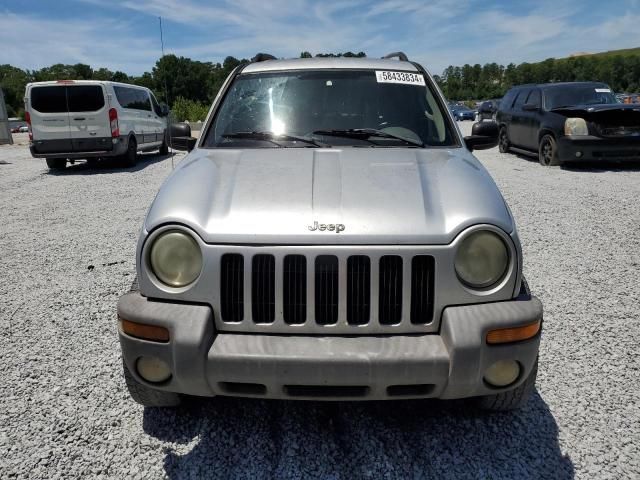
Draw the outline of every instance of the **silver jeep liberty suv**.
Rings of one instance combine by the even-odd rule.
[[[137,247],[137,283],[118,302],[119,333],[126,382],[133,399],[146,406],[176,406],[182,395],[328,400],[375,400],[421,398],[454,399],[472,397],[483,408],[498,410],[520,407],[534,388],[542,318],[542,303],[530,294],[522,274],[522,254],[513,217],[491,177],[470,151],[497,146],[498,128],[492,121],[475,123],[472,136],[462,137],[432,76],[398,52],[382,59],[326,58],[279,60],[263,53],[233,71],[216,97],[199,139],[174,137],[174,144],[190,151],[161,187],[146,216]]]

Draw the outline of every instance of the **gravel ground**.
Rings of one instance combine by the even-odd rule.
[[[48,173],[44,160],[32,159],[24,145],[0,147],[0,273],[0,354],[4,379],[0,386],[0,478],[287,478],[609,478],[640,478],[639,284],[637,280],[640,261],[640,167],[564,169],[540,167],[537,162],[491,150],[477,153],[500,186],[518,222],[525,255],[525,272],[533,289],[546,305],[537,392],[522,411],[488,416],[467,410],[465,402],[444,403],[435,401],[352,404],[301,403],[217,398],[191,402],[177,411],[145,410],[130,400],[123,384],[114,305],[135,277],[134,248],[141,221],[159,185],[172,169],[172,159],[148,154],[134,170],[76,165],[61,174]]]

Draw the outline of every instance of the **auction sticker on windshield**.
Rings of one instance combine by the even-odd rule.
[[[412,73],[408,72],[390,71],[376,71],[376,78],[378,83],[391,83],[402,84],[417,85],[426,86],[424,78],[421,74]]]

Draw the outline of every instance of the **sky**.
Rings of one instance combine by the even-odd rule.
[[[163,18],[165,52],[203,61],[221,62],[227,55],[248,59],[259,51],[286,58],[297,57],[303,50],[314,54],[324,52],[365,51],[370,58],[401,50],[435,74],[440,74],[446,66],[493,62],[504,64],[539,61],[551,57],[564,57],[576,52],[595,52],[621,48],[640,47],[640,0],[504,0],[217,0],[31,0],[27,2],[0,0],[0,64],[8,63],[21,68],[36,69],[56,63],[86,63],[95,68],[104,67],[134,75],[150,71],[161,54],[158,16]]]

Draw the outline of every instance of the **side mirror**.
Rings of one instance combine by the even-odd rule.
[[[160,107],[160,116],[162,117],[164,117],[168,116],[170,112],[169,107],[165,104],[161,104]]]
[[[525,104],[522,106],[522,110],[525,111],[538,111],[539,109],[539,107],[537,105],[533,104]]]
[[[499,128],[497,123],[492,121],[486,121],[484,122],[476,122],[472,128],[472,135],[464,138],[466,146],[470,151],[477,150],[481,150],[493,148],[498,145],[499,133]]]
[[[191,136],[191,127],[185,123],[176,123],[171,125],[170,132],[170,146],[174,149],[189,152],[194,149],[197,139]]]

